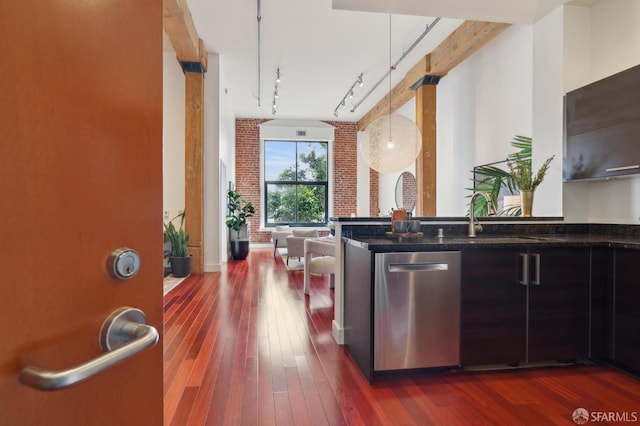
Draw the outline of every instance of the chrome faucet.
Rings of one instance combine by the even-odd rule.
[[[477,220],[474,215],[474,208],[475,200],[479,195],[484,196],[487,202],[489,216],[496,216],[496,211],[493,205],[493,203],[490,197],[487,193],[483,192],[474,192],[471,197],[469,205],[469,220],[468,237],[476,237],[476,232],[482,232],[482,226]]]

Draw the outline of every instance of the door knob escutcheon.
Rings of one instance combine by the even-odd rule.
[[[108,273],[115,278],[124,280],[132,278],[139,272],[141,263],[140,257],[137,251],[126,247],[122,247],[113,251],[109,257],[108,264]]]

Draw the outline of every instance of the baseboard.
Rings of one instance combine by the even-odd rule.
[[[344,332],[345,330],[339,326],[335,320],[333,320],[332,323],[332,334],[334,339],[338,345],[343,345],[345,344],[344,337]]]
[[[220,272],[221,270],[221,264],[205,264],[204,267],[204,272]]]
[[[273,248],[273,244],[271,243],[250,243],[250,248]]]

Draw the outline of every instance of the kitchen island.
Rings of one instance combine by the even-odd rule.
[[[615,363],[630,371],[640,370],[640,344],[637,336],[640,332],[640,287],[630,274],[636,262],[640,261],[640,237],[637,226],[615,225],[574,225],[551,220],[550,223],[489,223],[477,238],[466,238],[464,223],[422,223],[423,238],[399,238],[387,235],[389,225],[349,225],[342,227],[343,237],[337,244],[341,246],[342,272],[336,280],[336,320],[338,316],[339,299],[343,298],[343,341],[366,376],[371,379],[375,371],[374,347],[375,285],[376,255],[384,253],[461,252],[460,341],[460,357],[457,367],[497,364],[522,365],[540,362],[592,359]],[[443,230],[444,237],[437,238],[439,228]]]

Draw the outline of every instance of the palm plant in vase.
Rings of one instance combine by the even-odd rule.
[[[504,160],[496,163],[481,165],[474,168],[473,188],[467,188],[472,192],[482,192],[487,194],[492,201],[493,206],[497,209],[499,205],[499,196],[505,191],[512,195],[517,189],[514,183],[510,172],[495,165],[504,162]],[[506,160],[518,156],[525,161],[530,161],[532,150],[532,139],[529,137],[516,135],[510,145],[519,150],[517,152],[509,155]],[[479,197],[474,205],[474,217],[488,216],[489,210],[485,197]],[[512,216],[516,216],[520,214],[520,207],[517,206],[504,209],[498,213],[501,215]]]
[[[507,161],[507,165],[510,171],[512,181],[515,188],[520,191],[522,216],[529,217],[532,215],[532,208],[534,191],[543,180],[550,166],[551,162],[555,156],[548,157],[538,171],[534,174],[532,168],[531,158],[525,159],[516,154]]]

